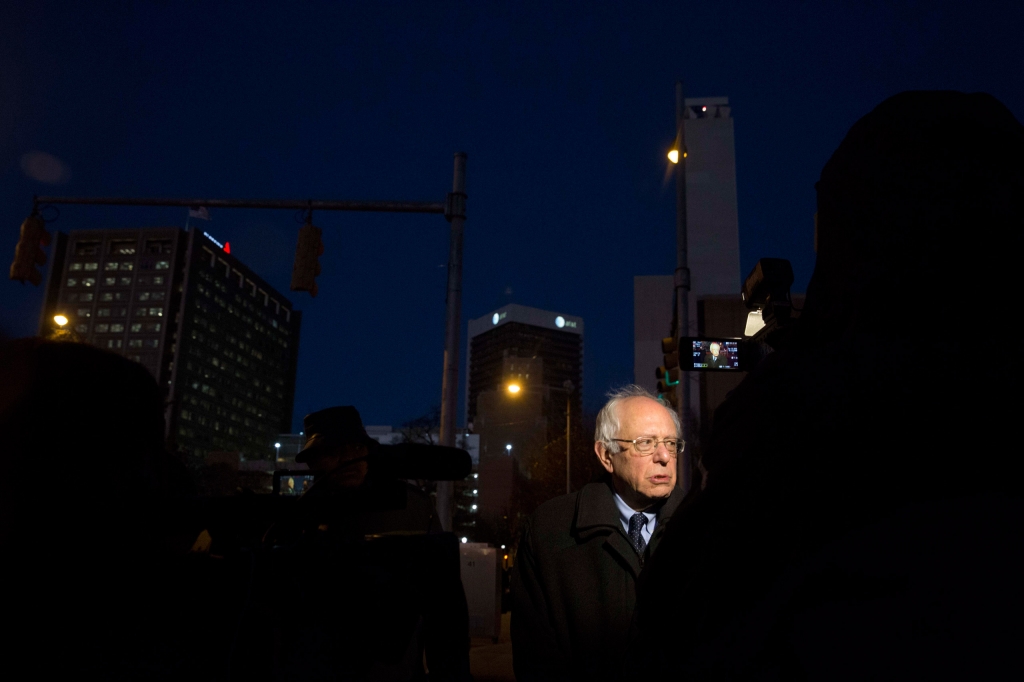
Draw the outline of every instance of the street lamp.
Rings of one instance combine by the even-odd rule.
[[[280,442],[276,442],[275,441],[274,446],[276,450],[276,460],[280,462],[280,449],[281,445]]]
[[[58,314],[53,317],[53,321],[61,328],[68,324],[69,320],[64,314]]]
[[[566,393],[566,493],[569,494],[571,490],[570,468],[571,456],[570,427],[571,405],[571,399],[575,386],[571,380],[566,380],[561,388],[553,386],[545,386],[544,388],[548,390],[563,391]],[[512,382],[506,386],[508,392],[514,396],[522,392],[524,388],[520,383]],[[510,451],[512,446],[508,445],[505,448]]]

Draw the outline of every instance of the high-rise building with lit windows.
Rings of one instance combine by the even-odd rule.
[[[481,519],[498,526],[510,507],[517,467],[521,475],[529,477],[542,459],[548,463],[548,469],[564,471],[566,422],[568,411],[574,430],[580,426],[583,366],[583,320],[578,317],[511,303],[468,323],[467,388],[466,420],[479,436],[479,510]],[[510,383],[518,387],[514,394],[508,390]]]
[[[40,333],[47,334],[57,313],[69,317],[69,326],[82,341],[116,352],[145,365],[164,390],[167,400],[167,435],[169,444],[190,463],[199,466],[210,452],[237,452],[244,459],[273,459],[275,435],[291,430],[295,377],[301,315],[289,301],[202,231],[171,228],[148,228],[98,231],[74,231],[58,237],[45,293]]]

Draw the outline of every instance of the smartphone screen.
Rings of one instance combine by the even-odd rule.
[[[691,350],[690,368],[683,367],[683,369],[710,371],[740,371],[740,358],[739,339],[693,338],[686,338],[681,345],[684,349],[687,342],[690,346]]]

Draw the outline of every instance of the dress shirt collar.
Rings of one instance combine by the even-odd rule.
[[[615,491],[614,499],[619,515],[620,521],[624,531],[628,534],[629,519],[637,512],[624,502],[619,494]],[[642,528],[641,533],[645,541],[649,543],[657,522],[657,506],[642,512],[645,516],[647,520],[646,525]]]

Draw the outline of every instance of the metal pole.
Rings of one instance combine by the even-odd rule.
[[[286,209],[381,212],[418,213],[432,213],[439,214],[445,212],[445,204],[441,203],[395,201],[344,201],[322,200],[280,200],[193,198],[141,198],[119,197],[75,197],[35,196],[34,204],[126,205],[138,206],[187,207],[202,206],[208,208]]]
[[[449,218],[451,225],[446,310],[445,346],[443,364],[442,395],[440,425],[440,445],[455,446],[455,441],[460,333],[460,314],[461,308],[463,235],[465,219],[465,171],[467,155],[461,152],[455,154],[454,163],[453,188],[449,200]],[[451,531],[454,506],[454,485],[452,481],[438,481],[436,503],[441,525],[445,531]]]
[[[566,492],[567,494],[571,493],[570,464],[570,456],[571,451],[570,444],[570,424],[571,402],[571,392],[567,390],[566,407],[566,439],[567,443],[566,448]]]
[[[676,215],[677,261],[674,279],[678,320],[678,337],[689,336],[690,273],[688,264],[686,175],[687,151],[685,140],[685,102],[682,81],[678,81],[675,88],[677,137],[679,145],[679,156],[676,172],[676,190],[677,206]],[[680,362],[681,380],[679,388],[681,392],[680,409],[680,420],[682,427],[684,440],[692,443],[690,380],[690,374],[684,370],[685,364]],[[686,448],[678,461],[679,471],[679,484],[686,494],[689,490],[692,479],[690,463],[690,448]],[[680,356],[684,355],[681,347]]]

